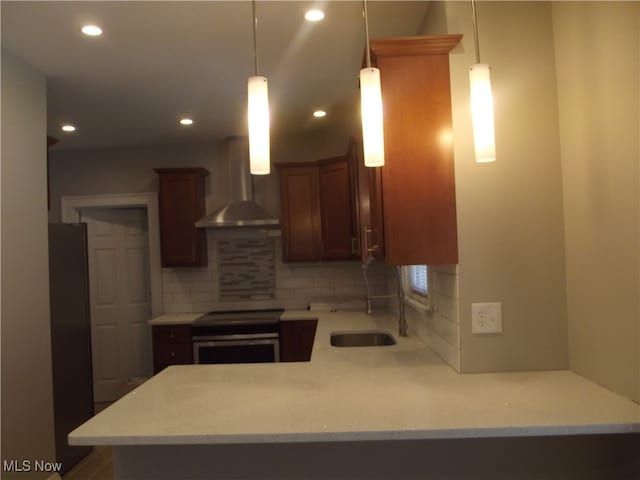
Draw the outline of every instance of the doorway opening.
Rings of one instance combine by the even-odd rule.
[[[146,194],[78,196],[62,198],[62,222],[87,222],[88,237],[91,316],[91,336],[93,364],[93,386],[96,411],[125,394],[143,379],[152,375],[151,329],[148,320],[162,313],[162,291],[157,196],[153,193]]]

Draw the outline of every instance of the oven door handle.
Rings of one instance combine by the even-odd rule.
[[[193,344],[193,355],[196,364],[200,364],[199,348],[202,347],[229,346],[241,346],[264,345],[273,345],[274,349],[274,362],[280,362],[279,341],[278,335],[271,338],[251,339],[238,340],[194,341]],[[232,336],[223,336],[223,338],[228,338]]]
[[[254,334],[233,334],[217,335],[201,336],[197,336],[191,337],[194,343],[202,342],[219,341],[223,343],[234,341],[248,341],[264,339],[278,339],[278,333],[256,333]]]
[[[194,348],[200,347],[215,346],[231,346],[254,345],[265,345],[274,344],[278,342],[277,337],[272,338],[268,339],[240,340],[211,341],[198,341],[194,342]]]

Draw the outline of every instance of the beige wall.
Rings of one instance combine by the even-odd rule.
[[[216,143],[191,145],[170,145],[159,147],[136,147],[65,151],[60,149],[64,144],[64,137],[60,146],[52,147],[50,159],[51,210],[49,216],[51,222],[61,222],[61,209],[60,200],[62,196],[152,192],[158,190],[158,177],[152,168],[173,167],[205,167],[213,173],[208,177],[210,193],[207,203],[221,203],[220,190],[227,187],[220,174],[214,173],[223,168],[219,161]]]
[[[2,50],[2,138],[1,217],[2,237],[1,306],[2,460],[42,460],[53,461],[55,456],[49,313],[46,175],[46,87],[45,78],[32,68],[6,52]],[[46,478],[47,474],[3,473],[1,478]]]
[[[469,105],[468,67],[475,62],[471,10],[469,2],[435,2],[430,9],[431,18],[424,25],[424,33],[461,33],[465,36],[450,56],[459,241],[459,310],[461,353],[461,371],[466,372],[552,369],[568,367],[565,292],[562,192],[551,8],[547,2],[483,2],[477,4],[481,60],[491,64],[495,111],[497,162],[490,164],[475,164]],[[502,302],[504,332],[499,335],[472,335],[471,330],[471,304],[477,302]]]
[[[636,2],[619,3],[607,2],[564,3],[553,3],[553,24],[555,37],[563,169],[570,365],[571,369],[617,392],[640,401],[639,337],[640,325],[639,291],[640,221],[639,145],[640,127],[639,23],[640,5]]]
[[[92,150],[64,150],[64,137],[60,143],[52,148],[50,167],[51,199],[52,204],[49,218],[51,222],[59,222],[61,218],[60,207],[60,197],[65,196],[101,194],[153,192],[158,190],[158,180],[153,168],[170,167],[203,167],[208,169],[210,174],[207,180],[207,213],[225,204],[233,194],[230,190],[226,163],[224,142],[215,142],[200,144],[179,144],[98,149]],[[315,160],[345,154],[348,146],[348,135],[344,132],[337,133],[329,131],[316,134],[272,138],[272,163]],[[277,173],[273,167],[269,176],[254,176],[254,199],[273,215],[279,216],[279,191]]]

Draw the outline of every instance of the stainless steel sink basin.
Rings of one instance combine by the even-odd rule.
[[[360,331],[338,332],[332,332],[330,338],[331,345],[337,347],[356,347],[379,346],[387,346],[396,344],[396,342],[392,335],[388,332],[375,330],[376,331]]]

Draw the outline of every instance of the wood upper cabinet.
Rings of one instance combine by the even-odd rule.
[[[371,41],[370,46],[374,64],[380,69],[384,116],[385,144],[385,165],[382,169],[385,261],[391,265],[426,264],[453,264],[458,262],[454,168],[452,138],[452,120],[448,53],[460,42],[462,35],[397,38]]]
[[[353,208],[352,179],[348,157],[341,157],[334,159],[319,161],[319,183],[322,227],[322,258],[326,260],[340,260],[353,258],[357,248],[357,232],[355,222],[355,209]]]
[[[205,215],[205,189],[204,180],[209,172],[203,168],[168,168],[155,170],[159,175],[159,205],[162,267],[199,266],[207,266],[207,252],[206,229],[195,228],[195,222]]]
[[[319,188],[318,183],[318,168],[313,164],[282,164],[277,166],[280,180],[283,257],[283,261],[314,261],[321,259],[322,249]]]
[[[343,260],[357,258],[357,234],[352,184],[353,178],[348,157],[343,156],[314,162],[277,164],[280,178],[283,260],[289,262],[298,261]]]

